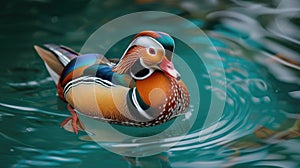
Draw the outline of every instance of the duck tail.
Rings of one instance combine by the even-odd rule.
[[[61,74],[65,66],[73,59],[79,56],[79,54],[73,50],[67,47],[53,44],[45,44],[43,47],[43,48],[36,45],[34,47],[38,54],[42,59],[43,60],[48,71],[51,76],[57,85]]]

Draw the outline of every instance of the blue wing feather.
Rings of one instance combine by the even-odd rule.
[[[133,82],[129,76],[130,75],[124,74],[120,74],[113,72],[110,66],[106,65],[94,65],[92,66],[91,66],[84,71],[84,75],[95,76],[102,79],[107,80],[117,85],[126,86],[126,87],[131,86],[132,86],[132,82]]]

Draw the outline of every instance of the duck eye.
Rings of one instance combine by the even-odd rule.
[[[153,48],[148,48],[148,53],[153,56],[156,55],[156,50]]]

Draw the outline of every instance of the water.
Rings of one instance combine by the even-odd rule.
[[[71,1],[58,2],[52,1],[8,1],[1,4],[0,20],[2,61],[0,63],[1,82],[0,115],[0,162],[1,167],[157,167],[300,167],[299,139],[300,121],[298,106],[300,102],[299,71],[300,60],[299,55],[299,22],[300,4],[297,0],[267,1],[254,2],[250,1],[184,1],[151,3],[112,1],[102,2],[82,0],[75,4]],[[55,87],[41,61],[32,48],[33,44],[54,43],[63,44],[79,50],[91,33],[111,19],[130,13],[145,10],[160,10],[180,15],[194,22],[207,34],[221,56],[227,79],[227,84],[219,80],[218,87],[210,88],[205,68],[200,69],[198,79],[201,84],[199,88],[201,95],[213,93],[221,100],[225,100],[226,104],[224,111],[217,122],[212,122],[208,127],[202,128],[204,116],[197,116],[195,124],[185,138],[179,143],[167,151],[151,157],[139,158],[126,157],[115,154],[106,150],[87,138],[85,132],[76,135],[59,128],[60,122],[69,115],[63,102],[56,96]],[[182,43],[178,42],[176,52],[180,55],[187,55],[191,54]],[[200,112],[204,113],[208,109],[207,103],[201,98],[200,107]],[[220,67],[212,66],[212,71],[217,79],[221,71]],[[186,59],[192,67],[202,67],[201,62],[197,62]],[[204,56],[214,62],[214,55],[205,52]],[[228,89],[225,94],[220,88],[224,86]]]

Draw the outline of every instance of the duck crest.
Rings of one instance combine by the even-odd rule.
[[[180,80],[180,75],[176,70],[172,62],[172,56],[175,44],[171,36],[162,32],[148,31],[144,31],[137,34],[121,57],[120,61],[115,64],[115,60],[111,61],[99,54],[88,54],[80,55],[67,47],[54,45],[44,45],[45,49],[35,46],[38,53],[45,62],[46,66],[50,73],[60,77],[57,81],[57,91],[60,97],[68,103],[68,109],[73,116],[68,118],[60,125],[63,126],[71,120],[74,133],[78,131],[77,125],[78,119],[76,111],[81,113],[89,117],[115,124],[119,124],[131,126],[138,126],[143,127],[157,125],[165,122],[175,117],[188,111],[190,100],[188,90],[182,80]]]
[[[145,36],[154,38],[157,41],[164,47],[166,53],[166,57],[170,60],[172,60],[173,54],[173,52],[175,48],[175,43],[172,37],[168,34],[163,32],[155,31],[143,31],[139,33],[133,38],[136,39],[138,37]]]

